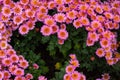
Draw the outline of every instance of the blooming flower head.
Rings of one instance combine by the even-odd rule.
[[[0,48],[2,49],[6,49],[8,44],[7,41],[0,41]]]
[[[96,51],[96,55],[99,57],[101,57],[105,56],[105,53],[103,48],[98,48]]]
[[[57,33],[59,29],[59,26],[55,25],[53,25],[52,28],[52,34]]]
[[[57,34],[59,39],[61,39],[66,40],[68,37],[68,32],[66,30],[60,29],[62,30],[59,30]]]
[[[73,19],[72,20],[76,18],[77,12],[78,11],[73,10],[71,12],[70,10],[67,14],[67,16],[69,19]]]
[[[100,41],[101,48],[102,46],[104,48],[109,46],[110,44],[109,40],[108,40],[104,38],[101,40]]]
[[[85,75],[81,74],[80,75],[80,80],[86,80],[86,79]]]
[[[44,6],[40,6],[38,10],[40,13],[47,14],[48,13],[48,9]]]
[[[52,9],[56,7],[56,5],[54,1],[49,1],[48,4],[48,9]]]
[[[38,69],[39,67],[39,65],[35,63],[34,62],[33,67],[34,69]]]
[[[39,80],[46,80],[48,79],[43,76],[39,76],[38,79]]]
[[[67,4],[71,3],[73,1],[71,0],[64,0],[64,3]]]
[[[0,58],[5,58],[6,56],[6,54],[4,50],[0,50]]]
[[[7,7],[3,7],[2,9],[2,13],[3,15],[8,17],[11,16],[12,12],[12,10],[11,9]]]
[[[55,25],[55,22],[53,18],[46,18],[44,22],[46,25],[51,26]]]
[[[105,21],[105,17],[101,15],[98,15],[97,18],[98,21],[103,22]]]
[[[101,6],[97,5],[95,9],[96,12],[100,14],[104,13],[103,12],[103,8],[102,10]]]
[[[23,21],[21,17],[19,16],[14,16],[13,20],[14,24],[20,25]]]
[[[113,14],[108,12],[105,12],[104,14],[107,19],[113,19]]]
[[[48,36],[52,34],[52,28],[46,25],[42,26],[40,32],[43,34],[41,35]]]
[[[28,79],[33,79],[33,75],[29,73],[27,73],[25,77]]]
[[[15,55],[16,53],[17,52],[13,49],[8,49],[6,52],[8,56]]]
[[[83,12],[87,10],[88,6],[87,4],[82,4],[79,6],[79,10],[83,11]]]
[[[29,21],[28,21],[26,25],[28,26],[29,30],[31,30],[35,28],[35,22],[31,20]]]
[[[19,61],[19,57],[15,54],[10,56],[10,60],[14,63],[14,62],[17,63]]]
[[[79,65],[80,65],[78,60],[71,60],[70,63],[72,65],[75,67],[79,67]]]
[[[11,2],[11,0],[3,0],[3,4],[6,6],[9,6]]]
[[[58,13],[54,15],[55,17],[55,21],[59,22],[60,23],[65,22],[66,19],[65,14],[61,13]]]
[[[108,73],[104,73],[102,76],[102,79],[105,80],[110,80],[110,75]]]
[[[11,77],[10,72],[6,71],[3,72],[4,78],[10,78]]]
[[[19,67],[16,65],[12,65],[10,66],[9,67],[9,72],[11,72],[11,74],[14,74],[14,71]]]
[[[64,40],[62,39],[58,39],[58,44],[62,45],[63,43],[64,45]]]
[[[26,80],[24,77],[20,76],[16,76],[14,80]]]
[[[2,63],[6,66],[10,66],[12,64],[10,58],[4,58],[2,61]]]
[[[113,18],[114,22],[120,22],[120,16],[118,15],[114,15]]]
[[[26,11],[26,15],[28,18],[32,18],[35,17],[35,11],[31,11],[31,9],[27,9]]]
[[[13,13],[16,15],[18,15],[22,14],[22,7],[20,5],[16,5],[13,9]]]
[[[54,0],[57,5],[61,5],[65,3],[64,2],[63,0]]]
[[[22,35],[24,35],[28,33],[29,31],[29,27],[28,29],[27,25],[21,25],[19,28],[19,33]]]
[[[25,75],[24,74],[24,70],[20,68],[17,68],[16,70],[15,68],[14,75],[19,76]]]
[[[4,76],[3,72],[0,71],[0,80],[2,80]]]
[[[76,59],[76,55],[75,54],[71,54],[69,55],[72,60],[75,60]]]
[[[86,42],[87,46],[93,46],[94,45],[94,41],[89,39],[87,39]]]
[[[71,80],[80,80],[80,73],[78,71],[74,71],[71,76]]]
[[[25,69],[29,66],[28,62],[25,60],[21,61],[20,60],[19,66]]]
[[[111,65],[115,64],[114,63],[113,58],[109,58],[111,59],[106,59],[108,64]]]
[[[23,5],[27,5],[29,2],[29,0],[20,0],[20,3]]]
[[[105,58],[107,59],[111,59],[112,57],[112,53],[113,52],[109,51],[105,53]]]
[[[80,27],[82,27],[82,25],[79,19],[75,20],[74,19],[73,26],[77,29]]]
[[[64,76],[64,80],[71,80],[71,75],[69,74],[65,74]]]
[[[100,26],[101,28],[101,23],[98,21],[95,20],[91,22],[91,27],[95,30],[99,28]]]
[[[88,34],[88,38],[92,40],[93,41],[98,41],[99,37],[97,33],[95,32],[89,32]]]
[[[75,69],[76,68],[72,65],[68,65],[65,70],[66,70],[66,71],[68,74],[73,72]]]

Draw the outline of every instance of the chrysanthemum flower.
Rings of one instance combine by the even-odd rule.
[[[71,0],[64,0],[64,3],[67,4],[71,3],[73,1]]]
[[[101,57],[105,56],[105,53],[103,48],[98,48],[96,51],[96,55],[99,57]]]
[[[31,30],[35,28],[35,22],[31,20],[29,21],[28,21],[26,25],[28,26],[29,30]]]
[[[113,14],[109,12],[105,12],[104,14],[107,19],[113,19]]]
[[[14,80],[26,80],[24,77],[20,76],[16,76]]]
[[[15,68],[14,75],[20,76],[24,75],[24,70],[20,68],[17,68],[16,70]]]
[[[64,2],[63,0],[54,0],[57,5],[61,5],[65,3]]]
[[[39,65],[35,63],[34,62],[33,67],[34,69],[38,69],[39,67]]]
[[[75,54],[71,54],[69,55],[72,60],[75,60],[76,59],[76,55]]]
[[[63,12],[65,7],[64,5],[59,5],[57,8],[58,13],[59,12]]]
[[[66,30],[60,29],[62,30],[59,30],[57,34],[59,39],[61,39],[66,40],[68,37],[68,32]]]
[[[57,33],[59,29],[59,26],[55,25],[53,25],[52,28],[52,34]]]
[[[111,59],[112,57],[112,53],[113,52],[109,51],[105,53],[105,58],[107,59]]]
[[[75,69],[76,68],[72,65],[68,65],[65,70],[67,70],[65,71],[69,74],[70,73],[71,74]]]
[[[110,79],[110,75],[108,73],[104,73],[102,76],[102,79],[105,80],[109,80]]]
[[[84,25],[89,25],[90,23],[88,19],[89,18],[83,17],[81,17],[80,22]]]
[[[74,71],[71,76],[71,80],[80,80],[80,73],[78,71]]]
[[[71,80],[71,75],[69,74],[65,74],[64,76],[64,80]]]
[[[47,27],[49,26],[45,25],[43,27],[42,25],[40,32],[43,34],[41,35],[48,36],[52,34],[52,27]]]
[[[79,19],[75,20],[74,19],[73,26],[77,29],[80,27],[82,27],[82,25]]]
[[[15,15],[19,15],[22,14],[22,10],[23,8],[21,6],[17,4],[18,5],[15,5],[14,9],[13,7],[13,12]]]
[[[93,46],[94,45],[94,41],[93,41],[89,39],[87,39],[86,42],[87,46]]]
[[[0,50],[0,58],[5,58],[6,56],[6,54],[4,50]]]
[[[105,21],[105,17],[101,15],[98,15],[97,18],[98,21],[103,22]]]
[[[21,61],[25,60],[23,56],[21,55],[17,56],[19,57],[19,61]]]
[[[26,11],[26,15],[28,18],[32,18],[35,17],[35,11],[31,11],[31,9],[27,9]]]
[[[7,22],[9,19],[10,18],[2,14],[1,16],[0,16],[2,21],[5,22]]]
[[[75,67],[79,67],[79,65],[80,65],[78,60],[71,60],[70,63],[72,65]]]
[[[58,13],[54,15],[56,21],[62,23],[63,21],[64,23],[66,19],[65,14],[61,13]]]
[[[28,79],[33,79],[33,75],[29,73],[27,73],[25,77]]]
[[[88,6],[87,4],[82,4],[78,7],[79,9],[79,10],[83,11],[83,12],[87,10]]]
[[[62,39],[58,39],[58,44],[63,45],[64,44],[64,40]]]
[[[99,37],[97,33],[95,32],[88,32],[88,38],[92,40],[93,41],[98,41]]]
[[[4,73],[0,71],[0,80],[2,80],[4,76],[3,74]]]
[[[10,59],[13,63],[17,63],[19,61],[19,57],[15,54],[16,55],[12,55],[11,54]]]
[[[8,56],[12,56],[12,55],[16,54],[16,51],[13,49],[8,49],[6,52],[6,53]]]
[[[29,27],[28,29],[27,25],[21,25],[19,29],[19,33],[22,35],[24,35],[28,33],[29,31]]]
[[[48,79],[44,77],[46,76],[40,76],[39,75],[38,80],[46,80]]]
[[[11,16],[12,12],[13,11],[9,8],[4,6],[2,9],[2,13],[3,15],[8,17]]]
[[[8,44],[6,41],[0,41],[0,48],[2,49],[6,49]]]
[[[86,79],[85,75],[81,74],[80,75],[80,80],[86,80]]]
[[[114,22],[120,22],[120,16],[118,15],[114,15],[113,18]]]
[[[73,20],[74,19],[76,18],[77,12],[78,11],[73,10],[71,11],[70,11],[66,13],[68,18]]]
[[[100,43],[101,47],[105,48],[106,47],[110,46],[110,42],[106,39],[104,37],[101,41],[100,39]]]
[[[20,0],[20,3],[23,5],[27,5],[29,2],[29,0]]]
[[[11,76],[10,72],[6,71],[3,72],[4,78],[10,78]]]
[[[10,59],[11,58],[4,58],[2,61],[2,63],[6,66],[10,66],[12,63]]]
[[[11,0],[3,0],[3,4],[6,6],[9,6],[11,2]]]
[[[45,24],[51,27],[51,26],[55,25],[55,22],[53,18],[46,18],[44,22]]]
[[[48,9],[44,6],[40,6],[38,10],[40,13],[47,14],[48,13]]]
[[[66,30],[66,24],[61,24],[60,27],[60,29],[62,29]]]
[[[95,21],[95,20],[91,22],[91,27],[95,30],[99,28],[100,26],[101,28],[101,23],[99,21]]]
[[[14,24],[20,25],[23,21],[21,17],[19,16],[14,16],[13,20]]]
[[[21,60],[19,66],[25,69],[29,66],[28,62],[25,60],[22,61]]]
[[[101,6],[97,5],[99,6],[96,6],[95,10],[97,13],[102,14],[103,12],[103,8],[102,10]]]
[[[56,7],[56,3],[53,1],[49,1],[48,4],[48,9],[52,9]]]
[[[30,0],[30,4],[33,6],[38,7],[39,0]]]

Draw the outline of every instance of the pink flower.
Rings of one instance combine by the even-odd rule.
[[[89,39],[87,39],[86,42],[87,46],[93,46],[94,45],[94,41]]]
[[[44,77],[46,76],[40,76],[39,75],[38,80],[46,80],[48,79]]]
[[[79,61],[75,59],[76,60],[70,60],[70,64],[74,66],[75,67],[79,67],[80,63],[79,65]]]
[[[8,49],[6,52],[6,54],[9,56],[17,54],[16,53],[16,51],[15,50],[11,48],[12,49]]]
[[[109,40],[108,40],[104,38],[101,40],[100,41],[101,48],[102,47],[104,48],[110,46],[110,44]]]
[[[23,5],[27,5],[29,2],[29,0],[20,0],[20,3]]]
[[[77,71],[74,71],[71,76],[71,80],[82,80],[80,78],[81,74]]]
[[[24,35],[28,33],[29,31],[29,29],[27,25],[21,25],[19,28],[19,33],[22,35]]]
[[[14,63],[17,63],[19,61],[19,57],[15,54],[10,56],[10,60]]]
[[[4,6],[2,9],[2,13],[3,15],[8,17],[11,16],[12,12],[13,11],[9,8]]]
[[[14,16],[13,20],[14,24],[20,25],[23,21],[21,17],[19,16]]]
[[[76,59],[76,55],[75,54],[71,54],[69,55],[72,60],[75,60]]]
[[[45,24],[51,27],[51,26],[55,25],[55,22],[53,18],[46,18],[44,22]]]
[[[11,58],[4,58],[2,61],[2,62],[5,66],[9,66],[13,64],[12,63],[10,59]]]
[[[80,21],[82,24],[82,25],[86,25],[85,26],[90,24],[89,19],[86,17],[82,17],[81,16]]]
[[[108,73],[104,73],[103,75],[102,73],[102,79],[105,80],[110,80],[110,75]]]
[[[16,7],[13,8],[13,13],[16,15],[21,15],[22,13],[23,8],[18,4],[14,6]]]
[[[43,34],[41,35],[48,36],[52,34],[52,28],[47,26],[48,25],[43,25],[41,28],[40,32]]]
[[[57,33],[59,30],[59,26],[55,25],[53,25],[52,28],[52,34]]]
[[[10,72],[8,71],[4,71],[3,74],[4,74],[4,78],[10,78],[11,76]]]
[[[29,65],[27,61],[26,60],[22,60],[21,62],[20,60],[19,66],[23,68],[24,69],[26,69]]]
[[[96,52],[96,55],[100,57],[106,56],[105,55],[105,53],[103,48],[98,48]]]
[[[0,48],[2,49],[6,49],[8,44],[7,45],[7,41],[0,41]]]
[[[74,19],[73,26],[77,29],[80,27],[82,27],[82,25],[80,21],[80,19],[76,19],[75,21]]]
[[[16,70],[15,68],[14,75],[19,76],[25,75],[24,74],[24,70],[20,68],[17,68]]]
[[[0,71],[0,80],[2,80],[4,76],[3,72]]]
[[[62,39],[58,39],[58,44],[63,45],[64,44],[64,40]]]
[[[77,15],[77,11],[73,10],[71,12],[70,10],[67,14],[67,16],[68,18],[73,20],[74,19],[78,16],[75,15]]]
[[[59,39],[61,39],[66,40],[68,37],[68,32],[66,30],[60,29],[62,30],[59,30],[57,34]]]
[[[35,17],[35,11],[31,11],[31,9],[28,9],[24,12],[26,12],[26,16],[29,18],[31,18]]]
[[[40,66],[35,63],[33,65],[34,70],[35,69],[38,69],[39,67]]]
[[[64,76],[64,80],[71,80],[71,74],[65,74]]]
[[[33,79],[33,75],[29,73],[27,73],[25,77],[28,79]]]
[[[101,23],[98,21],[95,20],[91,22],[91,27],[95,30],[96,30],[101,27]]]
[[[98,41],[99,37],[97,33],[95,32],[88,32],[88,38],[93,41]]]
[[[54,15],[55,20],[60,23],[65,22],[66,18],[65,14],[61,13],[58,13]]]
[[[75,67],[72,65],[68,65],[65,70],[66,70],[67,73],[70,74],[75,70]]]

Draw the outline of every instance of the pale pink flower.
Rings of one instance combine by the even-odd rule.
[[[66,30],[60,29],[62,30],[59,30],[57,34],[59,39],[61,39],[66,40],[68,37],[68,32]]]
[[[33,67],[34,69],[38,69],[39,67],[39,65],[35,63],[34,62]]]
[[[43,34],[41,35],[48,36],[52,34],[52,27],[46,26],[48,25],[43,25],[40,30],[40,32]]]

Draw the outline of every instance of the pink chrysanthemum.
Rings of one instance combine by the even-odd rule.
[[[6,41],[0,41],[0,48],[2,49],[6,49],[8,44]]]
[[[66,19],[65,14],[61,13],[58,13],[53,16],[55,16],[55,20],[58,22],[61,22],[59,23],[65,22]]]
[[[74,71],[71,76],[71,80],[81,80],[80,77],[80,73],[78,71]]]
[[[11,76],[10,72],[6,71],[3,72],[4,78],[10,78]]]
[[[69,74],[65,74],[64,76],[64,80],[71,80],[71,75]]]
[[[67,14],[67,16],[68,18],[73,20],[74,19],[78,16],[75,15],[77,15],[77,11],[73,10],[71,12],[70,10]]]
[[[35,63],[34,62],[33,67],[34,69],[38,69],[39,67],[39,65]]]
[[[6,56],[6,52],[4,50],[0,50],[0,58],[5,58]]]
[[[65,6],[63,5],[59,5],[57,8],[58,13],[59,12],[63,12],[65,8]]]
[[[110,41],[104,38],[101,40],[100,41],[101,48],[102,47],[104,48],[110,46]]]
[[[14,16],[13,20],[14,24],[20,25],[23,21],[21,17],[22,16]]]
[[[21,61],[20,60],[19,66],[25,69],[29,66],[28,62],[25,60]]]
[[[22,35],[24,35],[28,33],[29,31],[29,27],[28,29],[27,25],[21,25],[19,29],[19,33]]]
[[[2,14],[8,17],[11,16],[12,12],[12,10],[11,9],[7,7],[3,7],[2,10]]]
[[[3,4],[6,6],[10,6],[11,2],[11,0],[3,0]]]
[[[14,71],[19,67],[16,65],[11,65],[9,68],[9,72],[11,72],[11,74],[14,74]]]
[[[20,3],[23,5],[27,5],[29,2],[29,0],[20,0]]]
[[[96,55],[100,57],[106,56],[105,55],[105,53],[103,48],[98,48],[96,51]]]
[[[88,38],[93,41],[98,41],[99,37],[97,33],[95,32],[88,32]]]
[[[56,7],[56,3],[53,1],[49,1],[48,4],[48,9],[52,9]]]
[[[64,40],[62,39],[58,39],[58,44],[63,45],[64,44]]]
[[[79,27],[82,27],[82,25],[80,21],[80,19],[76,19],[78,20],[74,20],[73,25],[77,30]]]
[[[67,4],[71,3],[73,1],[71,0],[64,0],[64,3]]]
[[[75,60],[76,59],[76,55],[75,54],[71,54],[69,55],[72,60]]]
[[[79,6],[79,10],[83,11],[84,12],[88,9],[88,5],[86,4],[82,4]]]
[[[17,54],[15,53],[17,52],[13,49],[8,49],[6,52],[7,55],[10,56]]]
[[[20,76],[16,76],[14,80],[26,80],[24,77]]]
[[[89,39],[87,39],[86,42],[87,46],[93,46],[94,45],[94,41],[93,41]]]
[[[15,54],[16,55],[12,55],[11,54],[10,59],[13,63],[17,63],[19,61],[19,57]]]
[[[33,79],[33,75],[29,73],[27,73],[25,77],[28,79]]]
[[[59,39],[61,39],[66,40],[68,37],[68,32],[66,30],[62,29],[60,30],[59,30],[57,34]]]
[[[66,70],[66,71],[68,74],[73,72],[75,69],[76,68],[72,65],[68,65],[65,70]]]
[[[106,59],[108,64],[111,65],[115,64],[114,63],[113,58],[109,58],[111,59]]]
[[[104,14],[107,19],[113,19],[113,14],[109,12],[105,12]]]
[[[52,34],[52,28],[45,25],[43,27],[42,25],[40,32],[43,34],[41,35],[48,36]]]
[[[13,13],[16,15],[18,15],[22,14],[22,9],[23,9],[20,5],[16,5],[13,9]]]
[[[55,25],[53,25],[52,28],[52,34],[57,33],[59,29],[59,26]]]
[[[2,61],[2,63],[6,66],[10,66],[12,63],[10,59],[11,58],[4,58]]]
[[[101,28],[101,23],[98,21],[95,20],[91,22],[91,27],[95,30],[99,28],[100,26]]]
[[[39,75],[38,80],[46,80],[48,79],[44,77],[46,76],[40,76]]]
[[[79,65],[80,65],[78,60],[71,60],[70,63],[72,65],[75,67],[79,67]]]
[[[26,25],[28,26],[29,30],[31,30],[35,28],[35,22],[31,20],[29,21],[28,21]]]
[[[108,73],[104,73],[102,76],[102,79],[105,80],[110,80],[110,75]]]
[[[53,18],[46,18],[44,22],[46,25],[51,26],[55,25],[55,22]]]
[[[89,18],[83,17],[81,17],[80,22],[84,25],[89,25],[90,23],[88,19]]]
[[[57,5],[61,5],[65,3],[64,2],[63,0],[54,0]]]
[[[86,76],[82,74],[80,74],[80,80],[86,80]]]
[[[48,13],[48,9],[44,6],[40,6],[38,10],[40,13],[47,14]]]
[[[24,74],[24,70],[20,68],[17,68],[16,70],[15,68],[14,75],[19,76],[25,75]]]
[[[32,18],[35,17],[35,11],[30,10],[32,9],[27,9],[26,11],[26,15],[28,18]]]
[[[113,52],[109,51],[105,53],[105,58],[107,59],[111,59],[113,54],[111,53]]]
[[[103,8],[102,10],[101,6],[97,5],[99,6],[96,6],[95,10],[97,13],[102,14],[103,12]]]
[[[0,71],[0,80],[2,80],[4,76],[3,74],[4,73]]]

